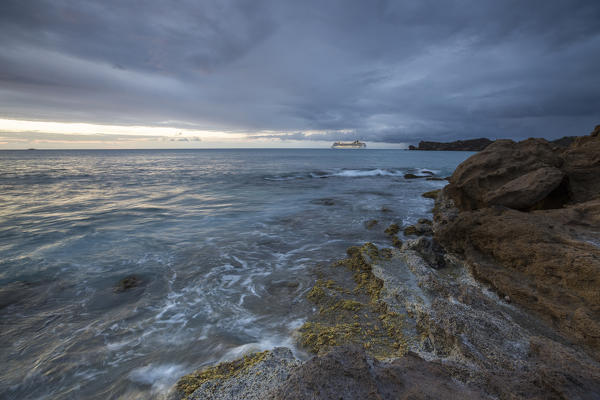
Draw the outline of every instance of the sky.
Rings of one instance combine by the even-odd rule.
[[[144,0],[1,0],[0,5],[0,149],[37,148],[173,148],[242,147],[327,147],[335,140],[363,140],[372,148],[401,148],[422,140],[448,141],[481,137],[523,139],[530,137],[556,138],[589,133],[600,121],[600,0],[409,0],[405,1],[351,0]]]

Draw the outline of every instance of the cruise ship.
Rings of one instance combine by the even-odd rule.
[[[339,141],[334,143],[331,147],[333,149],[359,149],[366,148],[366,144],[363,142],[358,141],[360,140],[356,140],[352,142],[341,142]]]

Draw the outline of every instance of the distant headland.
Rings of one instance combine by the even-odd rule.
[[[486,138],[477,138],[479,139],[459,140],[451,142],[420,141],[417,147],[410,145],[408,150],[417,150],[440,151],[481,151],[494,141]]]
[[[483,150],[494,141],[487,138],[476,138],[478,139],[460,140],[449,142],[419,141],[418,146],[410,145],[408,149],[411,150],[438,151],[481,151]],[[568,147],[574,140],[577,136],[567,136],[548,142],[560,147]]]

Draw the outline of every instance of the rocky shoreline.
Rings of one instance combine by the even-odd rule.
[[[289,349],[279,348],[198,371],[182,378],[170,391],[170,399],[472,399],[600,399],[600,125],[590,135],[577,138],[566,149],[539,138],[518,142],[498,140],[460,164],[443,190],[425,195],[434,200],[433,221],[423,220],[411,227],[389,226],[386,231],[390,238],[390,248],[378,248],[369,243],[348,249],[348,257],[318,271],[318,281],[307,295],[318,311],[298,330],[298,344],[316,355],[304,362],[297,360]]]

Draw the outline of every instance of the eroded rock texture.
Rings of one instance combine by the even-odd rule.
[[[598,126],[592,135],[578,138],[565,150],[554,147],[542,139],[530,139],[519,143],[500,141],[491,145],[484,151],[473,156],[459,166],[441,195],[436,210],[435,223],[436,239],[449,251],[464,257],[476,278],[490,285],[502,296],[506,296],[552,325],[568,340],[585,346],[597,358],[600,354],[600,139]]]

